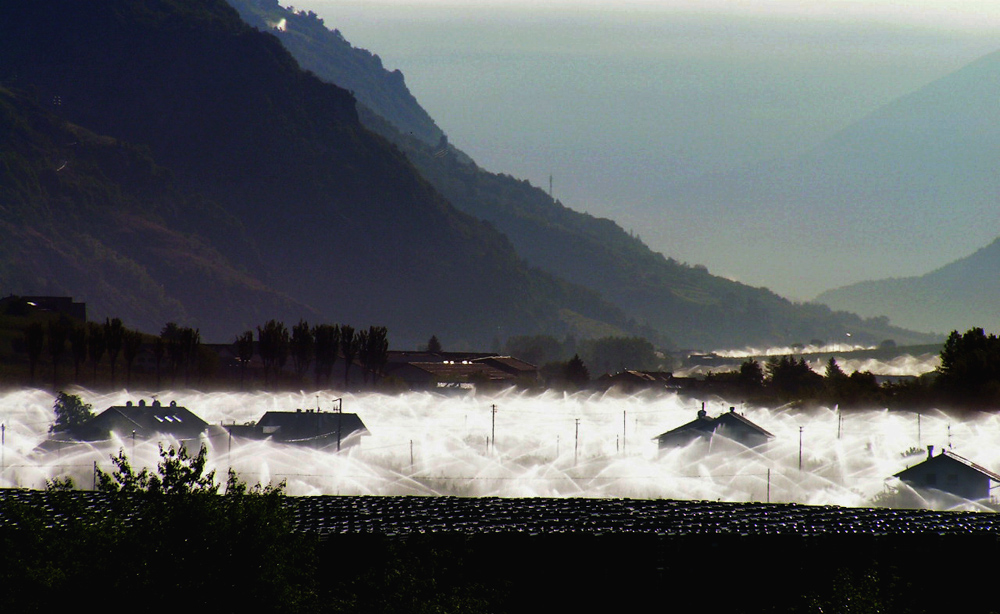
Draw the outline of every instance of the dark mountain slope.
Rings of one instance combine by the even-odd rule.
[[[280,8],[273,0],[230,0],[251,23],[270,30],[284,19],[284,30],[274,32],[303,64],[327,81],[349,86],[366,105],[359,106],[360,121],[399,146],[429,182],[457,208],[489,222],[508,236],[518,253],[534,265],[566,280],[591,288],[624,309],[632,318],[656,330],[655,336],[687,346],[715,346],[787,344],[815,339],[836,340],[850,330],[857,338],[874,343],[890,337],[909,342],[928,341],[927,337],[887,327],[883,320],[865,322],[849,313],[832,313],[824,306],[794,304],[767,290],[750,287],[708,274],[704,267],[689,267],[655,253],[612,221],[572,211],[525,181],[481,170],[460,151],[433,138],[420,137],[426,125],[409,119],[426,115],[395,75],[386,71],[370,52],[352,47],[335,31],[327,30],[315,15]],[[388,95],[386,83],[405,88]],[[377,112],[391,105],[391,116]]]
[[[892,314],[893,320],[901,325],[917,329],[944,332],[979,327],[992,331],[1000,330],[1000,280],[996,277],[1000,267],[1000,239],[996,239],[988,246],[967,257],[922,276],[862,282],[823,293],[818,299],[831,305],[865,314]]]
[[[359,125],[352,95],[301,70],[276,39],[250,28],[222,1],[113,0],[95,4],[74,2],[20,3],[9,9],[0,25],[0,79],[37,92],[40,100],[57,102],[60,115],[98,132],[148,146],[157,160],[173,170],[182,189],[215,202],[244,226],[261,259],[246,258],[245,242],[208,230],[214,246],[269,285],[313,307],[333,321],[382,322],[394,332],[394,342],[411,343],[436,333],[447,339],[486,340],[524,332],[567,332],[563,312],[624,325],[622,314],[585,291],[526,268],[500,233],[451,207],[416,172],[401,152]]]
[[[428,144],[437,144],[444,134],[429,115],[417,102],[405,85],[403,74],[399,70],[391,71],[385,70],[379,56],[352,46],[336,29],[328,30],[321,19],[313,13],[297,12],[282,7],[277,0],[229,0],[231,4],[248,24],[260,30],[269,32],[278,38],[304,69],[314,72],[325,80],[350,90],[361,104],[409,134]]]
[[[309,312],[307,308],[272,290],[244,270],[234,268],[195,231],[197,227],[215,227],[236,237],[243,235],[241,228],[208,201],[186,198],[177,191],[168,172],[151,161],[147,155],[112,138],[97,135],[62,120],[14,92],[0,88],[0,276],[0,289],[3,293],[69,295],[88,303],[88,311],[94,319],[120,315],[128,325],[155,332],[169,320],[198,327],[206,337],[224,339],[267,318]],[[225,327],[202,314],[227,313]],[[245,244],[242,250],[252,255],[252,246]]]

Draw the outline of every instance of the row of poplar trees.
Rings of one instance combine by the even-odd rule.
[[[241,368],[241,387],[244,383],[246,369],[256,350],[263,364],[265,388],[284,370],[290,357],[292,361],[292,369],[300,381],[312,370],[316,387],[331,386],[335,366],[342,358],[344,387],[349,387],[350,370],[355,361],[360,364],[363,381],[366,386],[370,379],[374,385],[383,374],[388,358],[387,328],[383,326],[371,326],[367,329],[355,330],[353,326],[322,324],[311,326],[303,319],[289,331],[284,323],[272,319],[256,329],[256,344],[253,331],[248,330],[237,337],[234,344]]]
[[[79,382],[81,366],[89,360],[93,369],[93,378],[96,383],[98,365],[106,354],[110,363],[112,386],[114,382],[119,355],[123,356],[127,381],[131,376],[131,367],[143,343],[143,336],[137,331],[126,329],[120,318],[108,318],[103,325],[94,321],[81,325],[65,318],[56,318],[44,323],[32,322],[25,327],[23,335],[23,351],[27,354],[31,385],[35,384],[36,370],[44,350],[51,357],[53,386],[58,386],[58,370],[68,349],[74,369],[74,379]]]

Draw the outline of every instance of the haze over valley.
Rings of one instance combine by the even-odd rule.
[[[354,44],[377,52],[389,69],[401,68],[412,91],[455,143],[488,170],[512,174],[546,190],[551,173],[556,197],[569,207],[616,220],[659,252],[683,262],[707,265],[712,273],[771,288],[786,297],[804,301],[839,285],[876,278],[920,275],[968,255],[1000,235],[1000,224],[990,208],[995,191],[982,127],[997,124],[996,68],[980,63],[961,85],[953,77],[925,94],[899,100],[995,51],[1000,18],[995,8],[972,2],[923,2],[891,7],[842,1],[737,6],[729,2],[527,3],[500,0],[457,5],[429,0],[349,2],[309,0],[295,7],[315,11]],[[899,129],[918,133],[907,140]]]

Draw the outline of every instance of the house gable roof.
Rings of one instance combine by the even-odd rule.
[[[751,435],[755,438],[772,439],[774,435],[732,410],[714,418],[709,418],[702,409],[697,419],[655,437],[661,444],[672,441],[684,441],[699,436],[709,436],[721,429],[729,433],[733,433],[743,436]]]
[[[995,482],[1000,483],[1000,474],[989,470],[984,467],[948,450],[943,450],[939,455],[930,457],[919,463],[893,475],[905,481],[911,476],[916,475],[930,467],[950,465],[964,468],[968,471],[977,473]]]
[[[87,422],[81,429],[82,438],[97,438],[107,436],[108,433],[133,431],[140,436],[148,436],[158,433],[186,436],[191,436],[205,431],[209,424],[186,408],[172,402],[168,405],[163,405],[156,401],[148,405],[140,401],[139,405],[130,403],[123,406],[111,406]]]

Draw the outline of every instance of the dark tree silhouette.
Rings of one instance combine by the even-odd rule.
[[[184,359],[180,328],[176,322],[168,322],[161,331],[160,338],[165,348],[166,355],[168,359],[172,385],[176,384],[176,375],[182,364]]]
[[[53,408],[55,416],[55,422],[49,427],[49,432],[68,432],[73,433],[93,417],[92,405],[84,403],[80,396],[68,394],[60,391],[57,395]]]
[[[315,350],[315,339],[312,331],[306,321],[300,320],[298,324],[293,326],[290,344],[290,349],[293,359],[293,363],[296,374],[301,378],[304,376],[312,361]]]
[[[993,334],[987,335],[982,328],[973,328],[960,335],[957,331],[952,331],[940,352],[941,364],[938,370],[939,374],[935,382],[935,388],[949,400],[961,406],[985,406],[994,407],[1000,403],[1000,338]]]
[[[267,322],[263,327],[257,326],[258,338],[258,351],[264,364],[265,378],[265,388],[268,384],[270,371],[280,371],[287,359],[289,348],[289,334],[284,324],[273,319]]]
[[[79,382],[80,378],[80,365],[86,360],[87,352],[87,338],[86,329],[82,326],[73,326],[69,335],[71,354],[74,366],[74,381]]]
[[[576,353],[566,364],[563,373],[564,380],[577,388],[581,388],[587,385],[590,380],[590,375],[588,370],[583,361]]]
[[[383,375],[384,369],[388,359],[388,351],[387,328],[382,326],[370,326],[366,335],[361,352],[362,356],[362,363],[366,371],[371,373],[372,377],[372,383],[376,385],[379,377]]]
[[[427,344],[427,351],[433,353],[438,353],[442,351],[442,346],[436,335],[432,335]]]
[[[34,385],[36,369],[44,346],[44,330],[42,324],[37,322],[32,322],[26,327],[24,332],[25,342],[25,348],[28,356],[30,377],[31,384]]]
[[[358,347],[357,354],[362,370],[363,385],[367,388],[369,371],[368,366],[368,353],[370,348],[369,337],[369,331],[365,330],[361,330],[357,332],[357,343]]]
[[[324,324],[315,327],[313,332],[315,340],[315,367],[316,387],[320,386],[321,378],[325,378],[326,383],[329,387],[333,368],[338,356],[340,349],[341,331],[339,326]]]
[[[156,377],[156,385],[157,389],[161,389],[161,368],[163,360],[166,354],[166,344],[162,336],[154,338],[153,352],[155,361]]]
[[[92,365],[94,385],[97,381],[97,371],[99,363],[105,352],[106,348],[106,341],[103,327],[96,323],[88,323],[88,355]]]
[[[766,385],[781,398],[796,399],[813,398],[822,387],[823,383],[823,377],[811,370],[803,358],[796,359],[790,356],[770,359],[767,364],[768,381]]]
[[[131,382],[131,376],[134,362],[141,348],[143,341],[141,333],[131,330],[124,331],[123,352],[123,356],[126,368],[126,387],[130,386]]]
[[[346,389],[349,385],[349,371],[352,363],[360,349],[360,340],[353,327],[348,325],[341,325],[341,349],[345,359],[344,380],[344,386]]]
[[[179,330],[182,361],[185,369],[185,383],[190,385],[191,373],[192,367],[198,372],[198,358],[201,341],[200,334],[200,330],[182,326]]]
[[[248,330],[237,337],[234,343],[235,351],[239,361],[240,367],[240,376],[241,390],[244,389],[245,373],[247,367],[252,359],[254,351],[254,347],[253,332]]]
[[[739,374],[739,381],[742,388],[747,392],[753,392],[762,390],[764,382],[764,371],[759,362],[752,358],[749,358],[741,364]]]
[[[105,342],[111,366],[111,385],[114,386],[115,382],[116,363],[118,356],[122,349],[124,341],[124,328],[121,319],[120,318],[106,319],[104,327]]]
[[[58,367],[66,348],[66,342],[69,336],[70,328],[69,323],[61,318],[48,321],[48,348],[49,354],[52,360],[53,389],[58,388]]]

